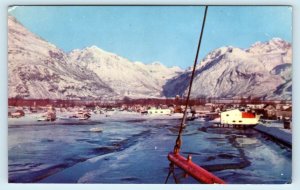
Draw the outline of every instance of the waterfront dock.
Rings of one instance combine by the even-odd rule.
[[[283,124],[280,125],[280,123],[274,123],[270,124],[258,124],[258,125],[254,127],[254,129],[263,133],[269,136],[270,136],[280,142],[290,147],[292,147],[292,130],[290,129],[285,129],[283,128]]]

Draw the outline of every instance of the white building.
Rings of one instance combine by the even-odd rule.
[[[238,109],[233,109],[235,110],[224,111],[226,112],[221,112],[221,124],[236,125],[254,125],[258,124],[258,123],[260,116],[255,114],[256,113],[241,111]]]
[[[265,104],[247,104],[248,109],[249,108],[256,109],[263,109],[265,106]]]
[[[147,113],[151,115],[151,114],[154,115],[167,115],[171,114],[171,110],[169,109],[163,109],[151,108],[147,110]]]

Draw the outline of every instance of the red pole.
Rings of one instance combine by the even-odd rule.
[[[209,184],[225,184],[225,182],[224,181],[213,174],[209,172],[203,168],[192,162],[191,158],[189,159],[186,158],[182,156],[178,153],[177,154],[171,153],[168,154],[168,159],[177,166],[184,170],[186,173],[190,175],[197,180],[202,183]]]

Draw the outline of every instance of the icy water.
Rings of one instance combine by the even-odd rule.
[[[75,123],[58,123],[54,124],[33,122],[25,125],[13,125],[11,122],[8,131],[9,178],[9,182],[24,183],[34,182],[39,183],[164,183],[169,170],[167,155],[173,148],[178,129],[179,120],[166,120],[162,119],[152,120],[137,120],[129,119],[121,121],[105,121],[99,122],[93,121],[89,122],[83,121]],[[209,128],[210,123],[198,121],[191,121],[184,132],[182,151],[183,155],[191,154],[194,162],[202,166],[229,183],[239,184],[284,183],[290,183],[292,170],[291,161],[292,154],[291,149],[272,141],[266,136],[252,129],[244,130],[217,128]],[[181,169],[176,169],[174,176],[170,177],[168,183],[199,183],[190,177],[186,177]],[[100,127],[103,132],[90,132],[90,128]]]

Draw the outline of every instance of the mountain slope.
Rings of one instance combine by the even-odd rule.
[[[79,65],[87,70],[90,70],[95,72],[99,78],[112,88],[117,93],[121,96],[126,96],[134,98],[157,97],[161,97],[162,87],[165,84],[166,80],[174,76],[176,73],[182,71],[178,68],[168,68],[159,63],[155,63],[147,65],[142,63],[138,62],[133,63],[126,59],[115,54],[110,53],[103,50],[95,46],[91,46],[82,50],[75,50],[69,53],[68,56],[70,61],[77,65]]]
[[[82,99],[121,99],[127,96],[132,98],[147,97],[161,97],[162,87],[169,78],[174,76],[182,70],[178,67],[168,68],[159,63],[155,63],[147,65],[139,62],[133,62],[114,54],[106,52],[95,46],[89,47],[82,50],[75,50],[67,54],[62,51],[50,43],[42,39],[29,31],[23,26],[13,17],[9,15],[8,20],[8,76],[9,97],[32,98],[37,98],[67,99],[71,98]]]
[[[228,47],[223,47],[215,50],[207,55],[197,66],[196,73],[192,90],[192,97],[213,97],[224,98],[257,97],[267,99],[283,99],[290,100],[292,95],[291,70],[292,66],[291,64],[292,50],[290,44],[278,38],[276,38],[264,43],[258,42],[256,43],[248,49],[243,50],[238,48]],[[187,93],[189,78],[190,80],[191,70],[187,70],[187,71],[171,80],[168,81],[164,87],[163,91],[165,96],[183,95]]]
[[[63,51],[60,50],[53,45],[40,38],[29,31],[19,23],[13,17],[9,16],[8,19],[8,65],[9,63],[8,74],[9,97],[34,98],[48,98],[57,99],[90,97],[97,98],[105,98],[109,94],[114,94],[113,90],[102,82],[94,73],[88,70],[84,70],[75,65],[70,63]]]

